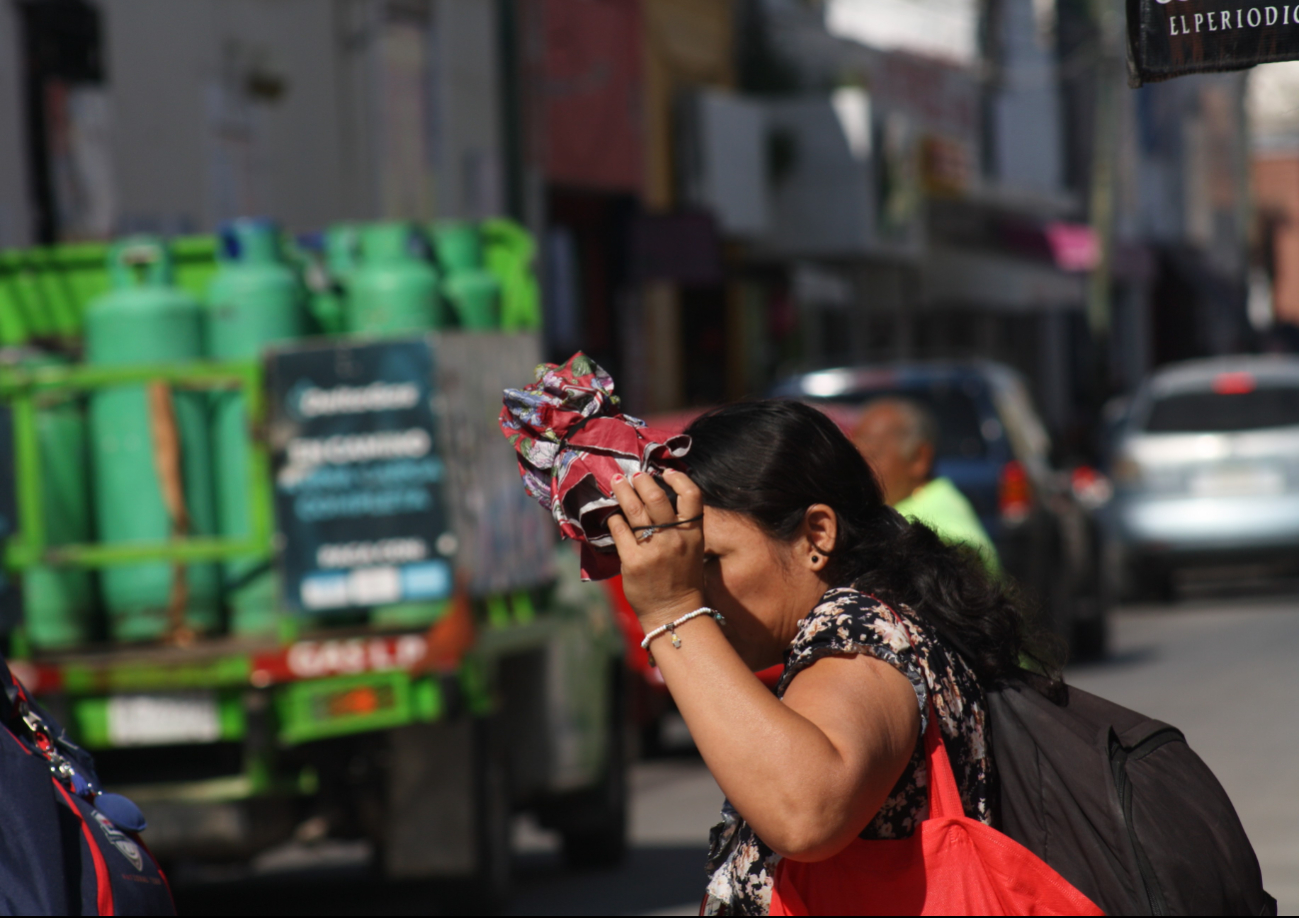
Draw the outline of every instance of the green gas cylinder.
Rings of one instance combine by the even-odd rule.
[[[325,263],[333,277],[345,286],[359,264],[360,260],[360,225],[347,223],[333,225],[324,233],[324,243]]]
[[[339,227],[334,227],[329,230],[300,237],[293,250],[296,256],[297,267],[306,289],[306,307],[313,326],[307,333],[342,334],[346,329],[345,298],[345,279],[351,268],[352,259],[341,260],[343,265],[336,269],[330,250]]]
[[[500,281],[483,267],[482,245],[477,228],[467,223],[444,223],[433,226],[431,233],[434,246],[443,275],[442,293],[457,315],[461,327],[472,330],[490,330],[499,327]]]
[[[480,225],[480,233],[484,246],[484,266],[501,282],[500,328],[505,331],[536,330],[541,326],[540,294],[533,265],[536,255],[536,243],[531,233],[517,222],[507,218],[499,217],[483,221]]]
[[[352,273],[348,283],[348,330],[362,333],[389,333],[433,329],[444,324],[443,304],[438,289],[438,274],[429,261],[418,252],[422,242],[412,225],[404,223],[384,223],[366,226],[360,233],[361,263]]]
[[[92,534],[87,463],[86,420],[79,403],[66,397],[36,403],[36,435],[41,467],[42,512],[47,544],[54,546],[91,541]],[[29,641],[38,648],[62,648],[83,644],[91,639],[94,595],[90,573],[83,569],[40,566],[29,568],[23,575],[24,618]],[[51,355],[28,352],[19,359],[24,368],[65,362]]]
[[[267,345],[300,337],[306,333],[305,291],[293,269],[285,262],[282,235],[271,221],[246,219],[230,222],[219,229],[219,267],[209,288],[205,312],[206,355],[217,360],[249,360],[258,358]],[[218,532],[225,538],[245,537],[250,533],[248,421],[241,393],[225,392],[212,396],[211,429],[215,470]],[[265,559],[247,558],[223,564],[226,599],[232,613],[231,629],[238,633],[257,633],[275,630],[275,588]]]
[[[183,494],[188,535],[214,535],[216,527],[206,393],[169,390],[139,384],[97,390],[90,398],[90,419],[94,518],[100,540],[108,544],[166,540],[183,529],[168,504],[167,494]],[[169,252],[161,241],[152,237],[135,237],[113,244],[107,257],[113,288],[89,304],[85,318],[85,350],[88,364],[125,366],[190,361],[202,358],[202,312],[197,300],[171,284]],[[111,635],[118,640],[150,640],[167,634],[170,603],[185,596],[185,624],[199,632],[212,629],[218,622],[218,570],[213,564],[191,564],[179,569],[166,561],[105,567],[100,577]],[[170,461],[163,445],[171,439],[172,427],[180,445],[178,461]]]

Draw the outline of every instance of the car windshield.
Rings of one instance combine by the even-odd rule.
[[[823,399],[827,401],[842,404],[863,405],[882,397],[895,397],[908,399],[925,406],[934,416],[940,431],[937,458],[981,459],[985,457],[986,447],[982,432],[979,411],[972,397],[963,390],[944,385],[926,389],[881,389],[863,390]]]
[[[1239,393],[1220,393],[1208,391],[1184,392],[1166,395],[1154,401],[1145,425],[1145,431],[1154,433],[1233,432],[1299,425],[1299,387],[1267,387]]]

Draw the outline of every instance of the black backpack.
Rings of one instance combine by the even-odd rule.
[[[127,798],[101,791],[90,755],[68,740],[61,727],[23,690],[0,657],[0,915],[175,915],[175,909],[164,875],[138,834],[144,827],[141,812]]]
[[[1276,915],[1278,903],[1263,889],[1260,868],[1250,842],[1224,789],[1177,729],[1075,688],[1065,688],[1059,704],[1025,683],[1011,683],[988,694],[993,753],[1000,780],[1000,830],[1034,852],[1108,914],[1190,915]]]

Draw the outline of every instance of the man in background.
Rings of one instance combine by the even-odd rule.
[[[991,573],[1000,574],[1000,565],[996,550],[969,501],[947,477],[932,477],[939,430],[934,417],[926,408],[911,400],[894,397],[883,397],[870,402],[859,417],[853,432],[853,441],[874,470],[885,493],[885,500],[905,517],[929,525],[947,543],[968,545],[980,553]]]

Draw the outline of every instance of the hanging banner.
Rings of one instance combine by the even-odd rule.
[[[1128,40],[1130,82],[1133,87],[1186,74],[1244,69],[1262,63],[1299,59],[1299,3],[1262,0],[1127,0]]]

